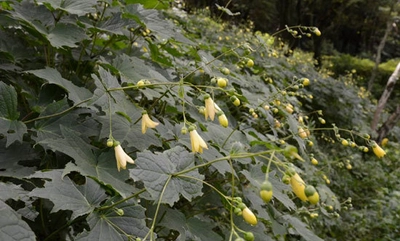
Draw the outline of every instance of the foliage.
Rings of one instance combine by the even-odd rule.
[[[187,16],[184,12],[162,11],[147,8],[166,8],[167,1],[131,1],[26,1],[2,2],[0,37],[1,62],[0,105],[0,120],[1,204],[5,214],[0,219],[0,240],[233,240],[240,237],[259,240],[330,240],[352,232],[350,228],[358,223],[352,219],[357,215],[368,218],[361,235],[371,234],[365,228],[373,218],[363,210],[362,198],[358,199],[353,213],[338,213],[352,205],[348,198],[366,184],[354,181],[361,176],[357,170],[353,173],[331,164],[351,155],[354,165],[361,168],[361,154],[372,143],[362,127],[370,103],[354,93],[362,93],[353,85],[333,79],[314,69],[312,55],[298,51],[288,56],[289,48],[271,35],[258,33],[252,34],[250,29],[235,27],[226,32],[227,25],[218,23],[205,16]],[[393,187],[398,184],[395,176],[386,178],[387,188],[377,189],[378,184],[369,186],[380,193],[375,199],[382,204],[397,203],[398,196]],[[298,189],[306,185],[314,185],[319,195],[319,202],[315,205],[299,200]],[[273,199],[266,203],[260,198],[260,191],[265,180],[272,184]],[[317,34],[314,27],[292,27],[287,31],[294,35]],[[400,222],[394,216],[380,230],[383,235]],[[341,107],[345,103],[346,109],[335,118],[334,113],[323,114],[328,107]],[[397,170],[383,162],[374,177],[379,176],[379,171]],[[396,205],[376,210],[382,213],[396,213]],[[343,94],[334,104],[328,99],[339,91]],[[376,156],[366,154],[370,164],[376,163]],[[301,176],[303,181],[293,183],[292,176]],[[362,107],[354,113],[351,107],[355,103]],[[353,225],[341,226],[339,220],[348,221]],[[388,154],[390,162],[396,158],[396,154]],[[342,185],[348,185],[345,192],[341,194]],[[355,115],[339,121],[351,112]],[[348,180],[355,182],[352,190]],[[333,152],[339,146],[343,152]],[[343,138],[351,144],[344,146]],[[349,120],[352,124],[340,127]],[[331,146],[335,140],[342,143]],[[318,166],[313,159],[321,160]],[[290,189],[296,185],[295,193]]]

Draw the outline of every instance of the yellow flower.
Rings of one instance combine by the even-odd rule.
[[[389,140],[387,139],[389,138],[385,138],[383,139],[382,139],[381,143],[382,147],[385,147],[387,144]]]
[[[191,142],[192,152],[194,153],[199,152],[197,153],[201,153],[203,152],[203,148],[208,149],[208,146],[193,126],[190,126],[189,129],[190,138]]]
[[[216,111],[213,99],[208,94],[204,97],[205,103],[205,119],[207,120],[209,116],[210,118],[213,122],[216,112]]]
[[[307,138],[308,137],[307,133],[304,129],[300,127],[299,129],[298,127],[298,135],[303,139]]]
[[[379,158],[381,158],[386,155],[386,152],[377,144],[375,143],[377,142],[373,142],[372,147],[374,154]]]
[[[145,134],[147,130],[147,128],[155,128],[158,124],[159,126],[159,123],[152,121],[148,115],[147,112],[143,112],[142,115],[142,133]]]
[[[227,127],[229,123],[228,124],[228,120],[225,114],[221,111],[220,110],[217,114],[220,125],[224,127]]]
[[[257,218],[251,210],[247,207],[245,207],[242,211],[242,216],[244,220],[248,223],[252,225],[256,225],[257,223]]]
[[[296,173],[295,174],[295,175],[291,177],[290,182],[293,192],[295,193],[297,197],[303,201],[307,201],[308,199],[304,191],[305,191],[305,183],[301,177]]]
[[[115,156],[116,158],[118,171],[120,171],[121,167],[123,169],[126,169],[127,162],[134,164],[134,160],[128,155],[125,152],[122,148],[118,141],[117,144],[114,148],[115,152]]]

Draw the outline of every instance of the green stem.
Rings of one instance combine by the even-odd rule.
[[[145,241],[150,234],[151,236],[150,240],[153,240],[154,238],[154,230],[156,221],[160,207],[162,199],[163,196],[166,189],[166,188],[171,180],[172,179],[172,175],[170,175],[165,183],[159,198],[156,210],[154,215],[152,224],[150,229],[146,236],[143,239],[143,241]]]
[[[271,156],[270,156],[266,171],[265,178],[265,180],[268,180],[269,176],[268,176],[269,174],[270,166],[272,162],[272,160],[274,157],[275,152],[274,150],[271,154]]]
[[[53,237],[54,236],[69,226],[70,226],[75,223],[84,219],[88,216],[84,215],[79,217],[78,217],[75,219],[63,225],[52,233],[46,237],[43,241],[47,241],[52,239]]]
[[[146,191],[146,189],[144,188],[140,190],[134,194],[118,201],[114,203],[113,204],[108,206],[104,206],[97,208],[98,211],[102,211],[113,208],[118,205],[124,202],[137,196]]]
[[[58,113],[53,114],[45,116],[41,116],[34,119],[28,120],[23,122],[25,123],[25,124],[39,120],[44,119],[50,118],[65,114],[66,113],[72,110],[82,104],[92,99],[90,98],[85,100],[84,100],[69,108],[65,110]]]
[[[210,165],[217,162],[226,160],[233,159],[247,158],[261,155],[266,154],[271,152],[273,150],[267,150],[269,151],[265,151],[254,153],[240,153],[233,155],[231,155],[215,159],[206,163],[200,164],[192,167],[188,169],[183,170],[179,172],[173,173],[172,176],[178,176],[192,171],[196,169]]]

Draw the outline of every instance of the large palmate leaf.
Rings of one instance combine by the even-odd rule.
[[[144,9],[142,5],[136,4],[132,5],[128,5],[126,8],[127,12],[127,16],[131,17],[137,21],[141,23],[156,34],[161,40],[167,40],[173,38],[181,42],[181,43],[194,44],[193,42],[188,39],[182,34],[181,34],[179,29],[175,27],[175,25],[171,22],[166,20],[159,11],[152,9]]]
[[[6,147],[10,146],[10,145],[16,141],[22,142],[23,135],[27,132],[27,126],[22,122],[17,120],[20,114],[17,110],[17,93],[14,88],[14,87],[6,85],[4,82],[0,82],[0,133],[7,137],[7,142]]]
[[[34,70],[28,71],[27,72],[35,75],[36,76],[45,80],[49,83],[51,84],[55,84],[66,90],[68,93],[68,98],[72,100],[75,104],[80,103],[85,100],[86,100],[92,96],[92,94],[88,89],[74,85],[71,81],[63,78],[59,72],[55,69],[46,67],[45,69]]]
[[[59,23],[52,29],[49,32],[46,36],[48,40],[53,47],[59,48],[64,47],[64,46],[74,48],[72,47],[76,47],[79,45],[77,43],[87,38],[87,37],[84,30],[76,25],[72,24],[69,24]]]
[[[320,238],[309,229],[305,223],[304,223],[296,217],[294,217],[290,215],[284,215],[280,218],[285,222],[290,223],[292,226],[305,240],[310,241],[322,241],[324,240]]]
[[[79,16],[84,15],[88,13],[95,12],[95,8],[93,7],[97,4],[97,0],[78,0],[80,1],[74,0],[39,0],[36,2],[44,4],[50,8],[50,10],[60,9],[72,14],[76,14]]]
[[[66,98],[62,99],[62,100],[48,104],[44,110],[39,114],[39,119],[35,121],[35,127],[36,135],[32,138],[38,142],[46,141],[44,140],[49,139],[61,138],[61,131],[60,126],[62,125],[68,128],[85,135],[90,136],[98,136],[99,132],[98,128],[99,124],[95,118],[91,118],[90,115],[95,115],[94,110],[80,108],[71,110],[69,112],[65,111],[69,108],[68,100]],[[89,117],[83,120],[81,116],[89,116]]]
[[[27,30],[43,41],[49,42],[52,46],[57,48],[64,47],[78,47],[77,43],[89,37],[84,32],[84,30],[75,24],[71,23],[57,23],[55,22],[53,13],[49,11],[46,7],[42,5],[38,6],[28,2],[27,0],[18,5],[14,6],[16,11],[12,12],[12,16],[20,21]],[[78,7],[83,7],[81,4],[88,1],[75,1],[71,0],[63,1],[56,1],[46,1],[51,2],[55,5],[54,8],[61,8],[58,3],[62,3],[62,5],[68,5],[73,6],[76,2],[77,11],[70,10],[74,12],[80,12],[86,14],[85,10]],[[45,3],[50,9],[52,9],[51,4]],[[96,3],[90,5],[92,6]]]
[[[29,143],[24,142],[21,144],[15,143],[6,148],[6,140],[2,139],[4,140],[0,140],[0,166],[1,164],[0,176],[7,177],[19,178],[23,178],[33,173],[37,169],[34,167],[27,167],[23,166],[18,162],[28,160],[35,160],[38,156],[38,155]]]
[[[9,241],[36,241],[35,235],[31,229],[26,222],[22,220],[20,215],[5,203],[2,201],[0,201],[0,211],[2,215],[0,217],[0,240]]]
[[[96,211],[89,215],[87,219],[90,228],[90,232],[86,231],[77,236],[76,240],[88,241],[111,241],[109,240],[118,241],[127,240],[127,235],[135,237],[144,237],[148,231],[145,220],[146,219],[145,210],[142,206],[134,204],[128,201],[113,208],[105,211]],[[119,213],[114,210],[119,208]]]
[[[76,185],[69,177],[62,177],[62,170],[53,170],[48,172],[38,172],[31,176],[33,178],[44,178],[46,181],[44,188],[37,188],[31,191],[29,195],[33,197],[39,197],[48,199],[54,203],[54,206],[51,212],[56,212],[60,210],[71,210],[72,212],[71,218],[74,219],[77,217],[90,213],[107,197],[103,188],[97,183],[91,179],[87,178],[84,185]]]
[[[108,185],[125,197],[134,191],[133,187],[125,182],[129,177],[128,172],[118,172],[114,155],[114,151],[110,149],[108,152],[101,152],[96,148],[90,145],[81,138],[76,132],[61,125],[61,133],[63,138],[51,139],[47,139],[39,143],[47,146],[52,149],[63,153],[73,158],[74,162],[75,163],[69,162],[64,170],[63,176],[74,171],[81,173],[82,175],[91,177],[104,184],[104,185]]]
[[[126,3],[129,4],[139,3],[143,5],[143,7],[150,9],[167,9],[169,6],[168,1],[152,0],[127,0]]]
[[[26,191],[19,186],[16,185],[11,183],[0,183],[0,194],[1,192],[0,199],[2,201],[6,201],[9,199],[13,199],[17,200],[21,199],[21,197],[27,194],[27,191]]]
[[[178,241],[193,240],[199,241],[206,240],[211,240],[216,241],[223,239],[216,233],[212,230],[217,226],[210,221],[212,220],[203,220],[196,217],[193,217],[186,219],[185,215],[177,210],[167,209],[160,224],[166,227],[179,232],[180,234],[177,239]],[[204,216],[203,219],[207,219]]]
[[[182,175],[174,176],[174,174],[180,171],[187,170],[194,166],[194,156],[188,152],[182,147],[177,146],[162,153],[152,153],[148,151],[139,153],[136,161],[137,167],[130,170],[131,177],[136,181],[142,181],[151,196],[152,200],[157,200],[161,198],[161,202],[172,205],[177,201],[178,201],[181,195],[190,201],[193,198],[202,194],[202,185],[203,175],[200,175],[197,169],[195,169]]]

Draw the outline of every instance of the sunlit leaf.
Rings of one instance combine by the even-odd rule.
[[[36,241],[35,235],[31,229],[25,221],[21,219],[21,216],[15,211],[2,201],[0,201],[0,210],[2,214],[0,218],[0,240],[15,241]]]
[[[76,14],[79,16],[84,15],[91,12],[95,11],[94,5],[95,6],[97,2],[96,0],[83,0],[79,1],[69,0],[39,0],[36,2],[43,3],[48,6],[52,9],[60,9],[72,14]]]
[[[135,180],[139,180],[143,182],[148,192],[151,194],[152,200],[157,200],[160,198],[160,194],[162,193],[161,202],[172,205],[179,200],[180,194],[189,201],[202,194],[202,183],[201,181],[204,177],[198,173],[197,168],[184,174],[184,176],[173,176],[173,174],[180,171],[187,170],[194,166],[194,156],[188,152],[183,148],[178,146],[161,153],[152,153],[147,151],[139,153],[136,161],[137,167],[130,170],[131,177]]]

